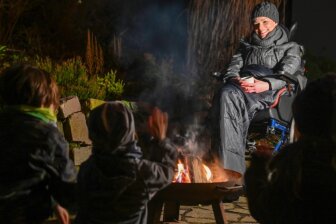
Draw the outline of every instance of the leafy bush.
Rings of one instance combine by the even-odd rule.
[[[5,69],[11,66],[12,65],[22,63],[26,63],[30,61],[30,59],[24,52],[19,50],[11,49],[4,45],[0,45],[0,72]]]
[[[80,57],[75,57],[59,63],[55,63],[49,58],[41,58],[37,57],[35,61],[36,66],[49,72],[54,76],[56,81],[59,86],[62,98],[63,97],[74,95],[78,96],[80,100],[86,100],[90,98],[100,99],[102,100],[120,98],[123,92],[124,82],[116,80],[116,71],[112,71],[100,77],[94,76],[89,76],[87,69],[85,64]]]
[[[44,58],[42,58],[38,56],[36,56],[33,63],[35,66],[46,71],[50,73],[53,73],[54,67],[52,60],[48,57]]]
[[[109,99],[119,99],[121,96],[123,92],[125,84],[124,85],[123,81],[119,80],[116,79],[116,71],[111,70],[111,71],[106,74],[105,76],[97,78],[97,82],[100,87],[102,87],[106,94],[106,98]]]
[[[89,79],[85,65],[79,57],[73,58],[60,63],[55,66],[53,73],[58,84],[60,88],[61,94],[63,96],[69,96],[74,95],[78,96],[81,100],[85,100],[89,98],[105,99],[105,92],[100,89],[96,82],[95,77]]]
[[[5,56],[7,49],[7,47],[3,45],[0,45],[0,60]]]

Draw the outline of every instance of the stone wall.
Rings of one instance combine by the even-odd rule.
[[[69,96],[71,97],[62,98],[58,113],[58,127],[63,134],[66,139],[69,143],[70,149],[70,158],[73,159],[75,165],[78,166],[87,159],[91,154],[92,150],[92,146],[91,141],[89,138],[88,129],[86,121],[86,116],[83,111],[82,106],[77,96]]]

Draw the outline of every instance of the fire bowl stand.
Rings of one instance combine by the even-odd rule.
[[[217,224],[223,224],[227,223],[226,221],[224,204],[221,202],[227,198],[233,198],[238,195],[242,193],[242,186],[225,187],[224,181],[223,183],[210,183],[206,184],[200,183],[198,184],[194,183],[184,184],[176,183],[170,185],[166,188],[161,191],[150,201],[149,205],[148,224],[155,224],[160,223],[160,219],[163,206],[164,204],[163,218],[163,222],[174,222],[178,221],[179,217],[179,210],[181,205],[193,206],[201,204],[204,205],[212,205],[214,216]]]

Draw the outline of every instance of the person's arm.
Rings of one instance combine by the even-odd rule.
[[[156,150],[161,151],[160,153],[162,156],[160,161],[156,161],[142,160],[139,164],[138,169],[139,167],[139,172],[146,186],[149,198],[152,198],[156,192],[170,184],[173,180],[175,172],[175,168],[177,163],[177,151],[175,147],[173,147],[168,139],[162,140],[164,141],[159,141],[157,145]]]
[[[267,83],[269,87],[268,90],[277,90],[283,88],[287,83],[283,80],[279,79],[281,78],[276,78],[268,77],[263,79],[264,80],[262,81]],[[278,75],[277,73],[276,75]]]
[[[300,68],[301,64],[301,60],[303,53],[303,47],[294,42],[290,42],[286,44],[285,45],[283,45],[287,47],[286,53],[285,51],[284,55],[279,62],[275,67],[274,71],[275,75],[274,77],[268,77],[264,78],[264,81],[267,81],[270,85],[270,89],[274,90],[279,89],[280,89],[286,85],[286,83],[281,77],[277,77],[286,74],[290,75],[294,75]]]
[[[75,187],[77,179],[77,172],[72,160],[69,157],[69,148],[68,144],[62,135],[57,131],[52,131],[50,134],[50,140],[53,145],[54,149],[54,159],[51,164],[56,171],[51,177],[50,186],[50,190],[52,195],[57,202],[62,206],[66,208],[73,208],[75,201]]]
[[[271,90],[275,90],[283,88],[287,83],[283,79],[282,75],[286,74],[290,75],[290,76],[295,74],[300,68],[301,64],[301,58],[303,54],[303,47],[294,42],[290,42],[285,44],[282,47],[286,50],[283,56],[275,67],[274,70],[274,77],[264,77],[262,81],[270,83],[269,84],[269,89]]]
[[[241,69],[243,66],[243,53],[245,46],[242,42],[241,43],[237,51],[232,57],[231,61],[223,78],[223,79],[227,79],[237,77],[241,76],[239,74]]]
[[[298,71],[301,65],[301,62],[303,54],[303,47],[294,42],[291,42],[287,44],[289,46],[285,53],[283,58],[280,61],[276,67],[275,73],[279,74],[288,73],[286,74],[294,75],[296,71]]]
[[[177,152],[176,148],[172,145],[170,141],[166,136],[167,129],[168,123],[168,114],[161,112],[158,108],[154,108],[152,113],[148,120],[148,129],[151,134],[155,140],[153,142],[153,147],[152,153],[157,154],[152,158],[156,158],[152,161],[146,160],[142,160],[139,164],[139,172],[148,190],[149,198],[153,197],[156,192],[171,183],[173,179],[175,166],[176,166]]]
[[[147,124],[148,125],[148,129],[150,133],[154,138],[158,140],[162,140],[166,138],[166,136],[168,125],[168,115],[166,112],[162,112],[159,108],[155,107],[152,111],[152,114],[149,116]]]

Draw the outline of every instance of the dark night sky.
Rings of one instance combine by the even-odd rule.
[[[336,61],[336,0],[321,0],[317,1],[297,0],[293,0],[293,8],[292,21],[298,21],[298,29],[295,35],[294,40],[301,44],[305,45],[305,48],[311,51],[316,55],[329,57]]]

